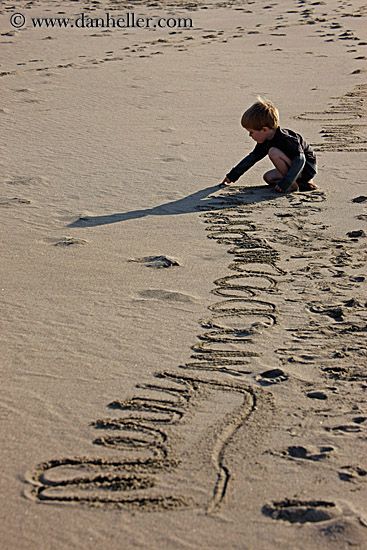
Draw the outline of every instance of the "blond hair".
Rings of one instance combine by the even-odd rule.
[[[279,125],[279,113],[276,107],[271,102],[258,97],[258,101],[245,111],[242,117],[241,122],[242,126],[248,129],[249,128],[253,130],[260,130],[264,127],[267,127],[271,129],[276,129]]]

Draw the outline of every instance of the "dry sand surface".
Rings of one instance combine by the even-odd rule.
[[[367,149],[366,108],[366,10],[361,0],[158,1],[56,1],[1,2],[1,172],[0,179],[1,239],[1,522],[1,548],[5,550],[127,549],[172,550],[317,550],[367,548],[367,397],[366,363],[367,191],[364,161]],[[314,146],[318,156],[317,191],[279,195],[263,184],[262,174],[271,164],[265,159],[227,189],[219,186],[226,173],[255,146],[240,125],[241,113],[261,94],[279,107],[282,126],[298,131]],[[120,28],[106,27],[32,28],[32,17],[79,17],[90,18],[137,16],[170,19],[169,28]],[[192,18],[192,28],[175,25],[179,18]]]

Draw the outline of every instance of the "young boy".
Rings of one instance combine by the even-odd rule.
[[[223,180],[222,185],[226,185],[234,182],[256,163],[268,155],[275,168],[265,173],[263,179],[270,185],[274,185],[277,192],[308,191],[318,188],[311,179],[317,174],[316,156],[307,142],[298,134],[290,130],[279,128],[279,112],[273,104],[259,97],[257,102],[244,112],[241,123],[257,144],[252,152],[231,170]]]

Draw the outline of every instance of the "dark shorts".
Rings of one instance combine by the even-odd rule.
[[[304,183],[308,182],[313,179],[317,173],[317,168],[316,164],[306,161],[306,163],[303,169],[301,174],[297,180],[297,182]]]

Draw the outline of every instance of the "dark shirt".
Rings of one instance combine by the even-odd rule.
[[[291,165],[287,174],[280,180],[279,185],[283,188],[287,188],[297,179],[303,168],[306,162],[316,165],[316,157],[310,145],[304,140],[300,134],[288,129],[282,129],[278,127],[273,138],[262,143],[258,143],[252,152],[248,155],[227,174],[228,179],[232,182],[234,182],[256,163],[268,155],[270,148],[275,147],[285,153],[291,161]]]

